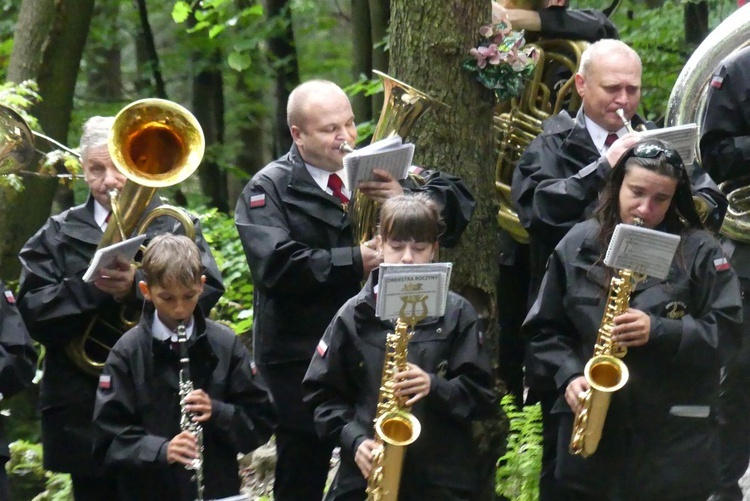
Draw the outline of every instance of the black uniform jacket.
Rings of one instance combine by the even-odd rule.
[[[317,343],[329,322],[341,305],[359,291],[363,277],[362,259],[359,246],[354,242],[351,225],[339,200],[320,189],[307,170],[294,144],[289,153],[264,168],[248,183],[238,201],[235,213],[236,222],[254,282],[254,357],[262,364],[309,360]],[[441,205],[447,229],[440,243],[445,246],[455,246],[469,220],[475,204],[472,196],[459,178],[443,173],[423,171],[427,183],[420,187],[410,178],[403,182],[405,189],[426,192]]]
[[[520,158],[514,171],[512,186],[512,196],[521,223],[530,233],[531,272],[537,281],[542,277],[547,259],[561,238],[577,223],[584,220],[592,214],[598,203],[598,194],[611,170],[609,163],[597,150],[586,128],[584,113],[582,107],[574,120],[564,111],[544,122],[544,130],[529,146]],[[689,168],[695,192],[699,194],[709,203],[709,215],[705,225],[718,229],[726,210],[726,198],[707,174],[696,164]],[[647,123],[637,114],[632,120],[633,128],[642,124],[654,129],[653,123]]]
[[[750,178],[741,179],[750,174],[750,48],[744,48],[723,61],[716,70],[712,78],[712,83],[708,88],[708,95],[700,145],[701,155],[704,167],[717,183],[728,181],[735,181],[733,188],[750,185]],[[739,242],[727,242],[724,249],[730,254],[733,266],[740,277],[750,279],[750,244]]]
[[[563,6],[556,6],[538,10],[541,24],[540,35],[546,38],[557,38],[577,40],[583,40],[591,42],[606,38],[618,39],[619,35],[616,27],[604,13],[595,9],[569,9]]]
[[[99,384],[94,415],[94,452],[96,459],[117,474],[121,500],[146,501],[192,501],[195,497],[194,484],[190,481],[191,473],[179,464],[167,464],[167,443],[180,433],[179,375],[180,367],[179,354],[166,342],[157,341],[152,334],[153,308],[149,305],[138,326],[124,334],[111,351]],[[210,420],[203,424],[203,444],[204,500],[238,495],[240,486],[238,471],[237,454],[249,452],[266,442],[271,435],[275,414],[266,390],[257,384],[252,372],[250,355],[239,338],[228,328],[210,320],[205,320],[197,308],[195,315],[195,331],[187,342],[190,361],[190,377],[195,389],[202,389],[211,397],[212,413]]]
[[[472,434],[471,420],[490,416],[496,406],[491,365],[478,331],[476,313],[466,299],[450,292],[444,317],[424,319],[417,326],[408,346],[408,361],[415,364],[431,375],[431,392],[413,406],[412,413],[420,420],[422,431],[417,441],[408,446],[401,481],[403,486],[438,485],[467,490],[477,489],[481,471]],[[354,461],[354,453],[364,439],[373,437],[373,428],[385,356],[386,334],[393,331],[393,323],[376,318],[373,288],[376,269],[361,292],[346,303],[335,316],[319,344],[303,382],[306,403],[314,410],[316,430],[321,437],[334,440],[341,448],[341,465],[332,489],[335,494],[365,489],[366,482]]]
[[[715,412],[721,368],[740,344],[742,309],[738,278],[728,266],[718,242],[706,231],[693,231],[683,235],[666,280],[650,278],[638,283],[630,301],[630,307],[646,312],[650,316],[651,330],[648,343],[641,347],[629,348],[623,360],[629,369],[629,379],[625,387],[613,394],[603,430],[603,437],[595,454],[586,460],[568,453],[573,415],[563,396],[569,381],[583,374],[585,364],[591,357],[604,310],[609,282],[602,262],[603,250],[595,243],[600,224],[594,219],[576,225],[560,243],[552,255],[538,296],[524,324],[524,334],[529,337],[531,354],[537,362],[533,367],[545,369],[543,376],[553,379],[560,396],[552,411],[561,417],[558,447],[558,474],[563,481],[593,493],[620,495],[619,499],[688,499],[680,496],[713,485],[718,479],[718,441]]]
[[[0,391],[3,400],[10,398],[31,384],[36,371],[37,354],[17,307],[13,293],[6,288],[0,280],[0,291],[4,292],[0,300]],[[9,458],[8,442],[4,429],[5,416],[0,416],[0,468]]]
[[[52,217],[25,245],[19,255],[22,266],[18,304],[31,336],[45,346],[44,371],[40,397],[45,467],[55,471],[90,474],[96,471],[96,465],[91,456],[91,424],[97,380],[78,369],[65,354],[65,346],[72,340],[84,333],[96,315],[106,318],[118,318],[123,305],[139,313],[144,302],[135,284],[142,278],[142,272],[137,271],[132,295],[122,303],[117,303],[112,296],[100,290],[92,283],[84,283],[82,278],[103,234],[93,217],[93,197],[84,204]],[[199,304],[207,311],[216,303],[224,290],[220,273],[209,248],[202,236],[197,219],[193,219],[196,225],[196,241],[200,248],[207,281]],[[182,226],[169,217],[160,217],[146,230],[149,236],[167,232],[182,233]],[[102,323],[95,323],[93,329],[106,329]],[[155,197],[149,209],[161,203]]]

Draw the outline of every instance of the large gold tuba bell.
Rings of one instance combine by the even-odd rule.
[[[402,138],[407,137],[415,122],[434,104],[442,104],[422,92],[379,71],[373,69],[373,73],[379,77],[384,88],[384,101],[380,116],[371,140],[373,142],[398,135]],[[378,203],[364,196],[360,191],[356,190],[349,205],[350,219],[353,225],[355,243],[362,244],[375,236],[379,211]],[[350,145],[343,143],[341,147],[342,151],[353,151]]]
[[[718,25],[704,40],[693,53],[678,76],[669,98],[665,120],[666,127],[696,122],[701,130],[701,127],[707,102],[708,86],[714,71],[720,62],[734,52],[750,44],[750,36],[748,32],[750,25],[750,3],[739,8]],[[727,196],[729,204],[720,232],[733,240],[750,243],[750,177],[722,182],[719,187]],[[699,151],[696,158],[700,159]]]
[[[147,227],[158,217],[171,216],[180,222],[189,238],[195,238],[195,228],[189,215],[179,207],[162,205],[145,214],[158,188],[175,185],[185,180],[198,168],[204,153],[205,143],[203,132],[196,118],[185,108],[170,101],[155,98],[136,101],[125,107],[116,115],[108,140],[108,149],[116,168],[128,179],[120,193],[110,193],[112,204],[112,218],[99,244],[100,249],[146,231]],[[140,311],[127,311],[124,307],[117,318],[104,318],[97,316],[89,325],[84,334],[66,345],[66,353],[78,368],[87,373],[97,375],[102,369],[110,349],[123,332],[137,323]]]

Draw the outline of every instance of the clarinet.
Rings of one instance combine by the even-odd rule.
[[[180,425],[182,431],[189,431],[196,437],[198,447],[199,457],[192,460],[191,464],[184,466],[188,470],[192,470],[195,472],[191,479],[196,483],[197,491],[197,501],[203,501],[203,433],[202,426],[193,420],[195,413],[188,411],[187,412],[185,398],[195,389],[190,375],[189,358],[186,341],[187,341],[185,324],[181,322],[178,327],[177,332],[180,354],[179,390],[181,414]]]

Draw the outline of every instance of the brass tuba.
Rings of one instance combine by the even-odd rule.
[[[704,40],[693,53],[680,73],[669,97],[665,120],[666,126],[680,125],[695,122],[701,130],[707,101],[708,86],[714,71],[720,62],[734,52],[750,44],[750,36],[747,31],[750,24],[750,5],[744,5],[735,11],[717,26]],[[719,186],[727,196],[729,204],[720,232],[724,235],[734,240],[750,243],[750,178],[722,182]],[[695,156],[700,160],[700,152]]]
[[[442,104],[420,91],[377,70],[372,70],[380,79],[384,88],[384,101],[380,116],[371,140],[373,142],[397,135],[404,139],[408,135],[415,122],[434,104]],[[354,239],[357,244],[362,244],[372,238],[376,233],[379,211],[378,203],[366,197],[359,190],[355,190],[348,208],[354,231]],[[341,151],[352,152],[353,147],[344,142],[340,147]]]
[[[582,53],[589,46],[588,42],[557,39],[537,41],[533,44],[539,55],[538,62],[530,81],[526,83],[522,96],[500,104],[494,118],[498,158],[495,170],[495,185],[499,201],[499,208],[497,218],[498,225],[506,231],[519,243],[528,243],[528,234],[525,228],[521,225],[511,197],[511,187],[513,172],[518,159],[532,140],[541,133],[543,120],[565,109],[572,113],[580,107],[581,101],[576,91],[574,76],[577,71]],[[558,89],[553,88],[560,82],[554,81],[562,71],[572,74]]]
[[[187,109],[173,102],[155,98],[135,101],[124,108],[116,115],[108,140],[108,149],[116,168],[128,179],[120,193],[109,193],[112,200],[112,218],[97,248],[102,248],[143,233],[156,218],[163,216],[173,217],[181,223],[188,237],[194,239],[195,231],[191,218],[182,208],[162,205],[143,216],[158,188],[175,185],[185,180],[198,168],[204,153],[205,143],[203,132],[197,120]],[[88,374],[97,375],[101,372],[110,349],[123,332],[137,323],[141,311],[132,311],[122,308],[118,318],[105,318],[97,315],[83,334],[66,345],[66,353],[77,367]]]

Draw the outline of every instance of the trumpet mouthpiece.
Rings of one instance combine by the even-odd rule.
[[[354,149],[346,142],[342,142],[344,143],[341,143],[338,149],[342,152],[346,153],[350,153],[354,151]]]

